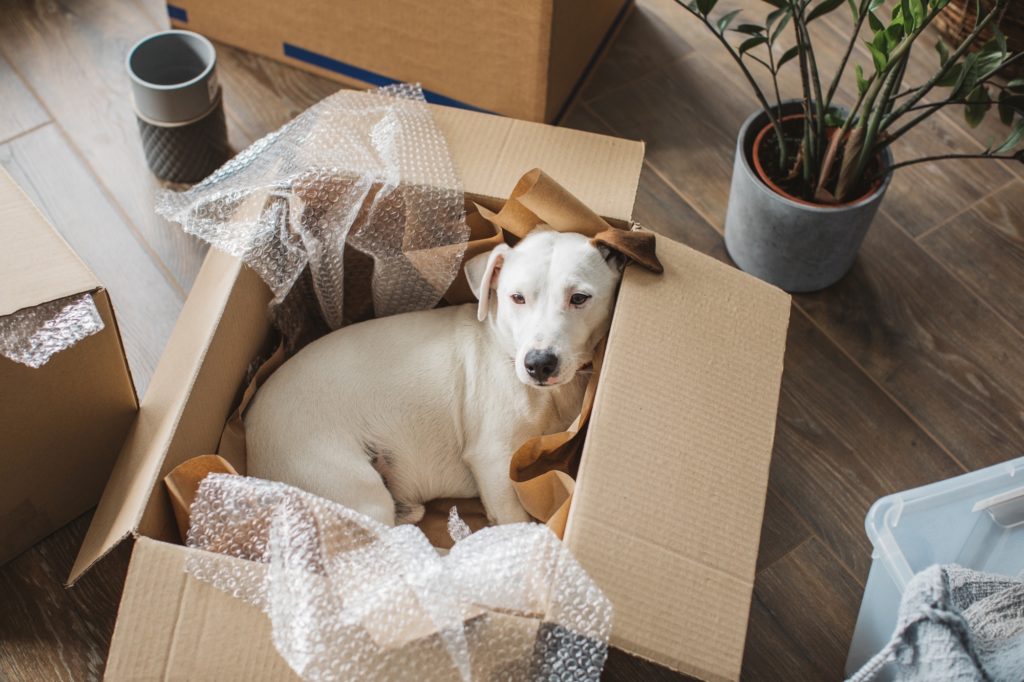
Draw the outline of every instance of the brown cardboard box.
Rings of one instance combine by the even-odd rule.
[[[628,267],[622,283],[564,540],[615,605],[612,645],[680,671],[708,679],[735,679],[739,675],[756,563],[789,314],[789,297],[779,290],[668,239],[659,237],[657,248],[664,275]],[[107,664],[107,679],[286,679],[294,677],[272,647],[267,619],[257,610],[183,573],[184,560],[192,550],[176,545],[176,521],[160,481],[170,469],[194,455],[215,451],[225,422],[236,403],[247,365],[266,339],[268,292],[257,276],[230,257],[210,251],[154,377],[72,573],[72,581],[124,537],[138,536]],[[433,107],[469,196],[495,210],[524,172],[539,166],[615,226],[629,226],[643,155],[643,144],[443,107]]]
[[[422,2],[418,0],[306,0],[298,4],[271,0],[175,0],[167,5],[172,27],[195,31],[208,37],[358,87],[378,86],[398,82],[421,82],[428,101],[501,114],[532,121],[557,121],[573,98],[586,75],[632,8],[632,0],[522,0],[510,3],[497,0],[462,0],[458,2]]]
[[[103,330],[54,355],[45,365],[34,369],[0,356],[0,565],[97,503],[138,405],[108,294],[94,276],[4,170],[0,171],[0,315],[7,315],[76,294],[91,293],[105,326]]]

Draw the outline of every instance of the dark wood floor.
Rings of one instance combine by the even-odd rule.
[[[878,496],[1012,458],[1024,449],[1024,166],[970,161],[900,170],[851,274],[826,292],[795,297],[764,529],[743,672],[745,679],[840,679],[872,551],[863,531],[863,514]],[[0,163],[16,178],[111,290],[136,383],[143,392],[205,251],[198,243],[154,215],[150,204],[156,184],[144,167],[122,66],[124,55],[136,38],[166,26],[163,4],[155,0],[0,0]],[[743,81],[713,40],[670,0],[642,0],[608,56],[599,66],[564,125],[648,141],[636,212],[639,222],[728,262],[721,238],[736,130],[754,105]],[[85,680],[101,676],[129,554],[123,547],[68,592],[61,586],[88,523],[85,516],[0,569],[0,680]],[[238,150],[337,88],[336,84],[224,46],[219,52],[232,143]],[[979,150],[999,132],[993,124],[966,130],[956,111],[938,115],[897,150],[900,159],[948,149]],[[608,665],[608,679],[648,680],[674,676],[617,653]],[[846,23],[841,11],[816,24],[823,62],[834,63]],[[916,81],[935,56],[926,47],[908,71]],[[721,4],[764,8],[754,0]]]

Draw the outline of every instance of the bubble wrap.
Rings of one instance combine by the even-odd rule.
[[[64,298],[18,311],[12,314],[0,317],[0,355],[32,368],[38,368],[47,363],[53,355],[70,347],[87,337],[104,329],[104,323],[90,294],[82,294]]]
[[[211,474],[201,484],[192,507],[188,546],[209,551],[190,553],[185,569],[197,578],[263,609],[271,620],[274,645],[293,670],[306,680],[597,680],[605,661],[612,614],[612,605],[562,544],[544,525],[518,524],[490,527],[471,534],[453,514],[450,525],[460,538],[447,555],[441,557],[415,525],[386,527],[350,509],[283,484],[238,476]]]
[[[163,192],[157,196],[157,212],[214,246],[241,259],[265,280],[279,305],[307,266],[324,321],[333,330],[344,322],[345,244],[373,258],[372,293],[375,317],[435,306],[456,276],[468,236],[461,183],[449,155],[446,140],[433,119],[418,85],[393,85],[370,92],[341,91],[319,102],[277,131],[260,139],[199,184],[184,192]]]

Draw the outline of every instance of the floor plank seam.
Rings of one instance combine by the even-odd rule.
[[[964,472],[970,471],[952,452],[945,444],[941,441],[899,400],[878,380],[869,372],[840,344],[798,303],[794,300],[794,307],[827,339],[861,372],[895,405],[899,408],[904,415],[924,434]]]
[[[913,240],[920,243],[928,236],[962,216],[1019,180],[1020,179],[1014,176],[1010,180],[985,194],[948,218],[927,229],[923,232],[915,236],[906,231],[901,224],[897,221],[886,211],[884,205],[882,208],[883,213],[895,224],[897,224],[904,233]]]
[[[1019,328],[1013,321],[992,305],[988,298],[978,291],[967,281],[941,259],[934,254],[921,239],[938,229],[948,224],[953,220],[978,206],[982,202],[1016,183],[1022,182],[1020,178],[1014,177],[1005,184],[983,196],[955,215],[938,225],[929,229],[916,238],[911,235],[895,220],[882,209],[886,216],[918,249],[931,261],[957,282],[968,294],[1010,329],[1013,334],[1020,337],[1024,340],[1024,329]]]
[[[817,534],[814,530],[809,528],[809,535],[778,557],[757,569],[755,575],[755,582],[757,577],[764,573],[814,539],[816,539],[823,544],[824,542]],[[782,495],[778,495],[782,501],[782,503],[794,513],[795,512],[786,500],[782,499]],[[801,516],[797,515],[800,522],[806,524]]]
[[[937,263],[939,267],[955,280],[976,299],[981,301],[984,306],[995,315],[995,317],[1010,328],[1014,334],[1020,337],[1024,341],[1024,330],[1019,327],[1009,318],[999,310],[990,304],[987,298],[971,284],[941,260],[935,256],[933,252],[924,244],[920,244],[920,247],[927,256]]]
[[[40,98],[39,94],[28,80],[20,72],[15,61],[0,47],[0,55],[6,59],[17,77],[21,79],[25,87],[39,103],[53,124],[54,128],[92,177],[97,187],[116,212],[120,215],[137,241],[154,263],[160,272],[183,301],[188,294],[167,265],[140,231],[123,207],[96,172],[93,166],[44,101]]]
[[[0,146],[6,145],[19,139],[27,136],[34,132],[43,128],[55,122],[51,119],[48,120],[32,126],[6,138],[0,140]]]
[[[810,536],[799,543],[794,550],[816,538],[833,559],[854,582],[862,588],[865,584],[864,580],[857,576],[849,566],[841,559],[828,542],[821,537],[821,533],[812,526],[805,520],[803,515],[783,496],[779,495],[780,500],[787,509],[804,523],[807,525],[811,532]],[[773,566],[777,561],[772,563]]]

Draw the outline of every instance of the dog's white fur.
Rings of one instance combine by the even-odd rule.
[[[285,482],[357,510],[385,524],[417,521],[424,515],[423,503],[439,497],[481,497],[491,523],[507,523],[529,520],[509,481],[509,458],[516,448],[531,437],[565,430],[579,412],[588,373],[578,371],[591,361],[595,346],[608,332],[621,265],[616,257],[579,234],[536,230],[511,249],[504,244],[467,262],[466,273],[479,302],[373,320],[336,331],[307,346],[275,372],[260,389],[245,417],[248,474]],[[552,351],[558,358],[557,373],[541,382],[529,374],[524,363],[529,350]],[[590,296],[581,306],[571,303],[574,293]]]

